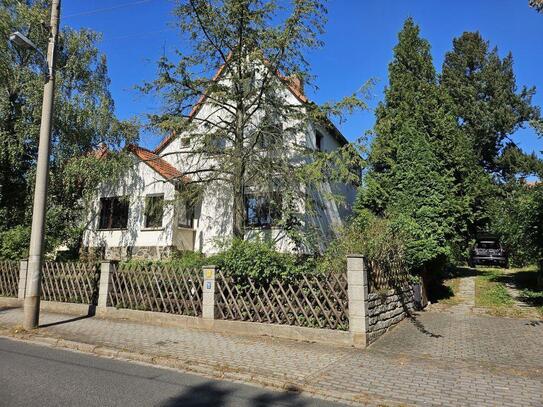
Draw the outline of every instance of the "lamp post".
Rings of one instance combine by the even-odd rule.
[[[39,323],[39,314],[41,283],[41,270],[43,259],[43,249],[49,164],[50,142],[54,104],[55,61],[57,56],[55,51],[58,34],[60,14],[60,0],[52,0],[50,32],[47,55],[47,75],[44,87],[38,156],[33,206],[32,226],[27,273],[27,285],[24,303],[24,313],[23,328],[28,329],[37,328]],[[29,39],[19,32],[10,35],[10,40],[18,46],[39,51]]]

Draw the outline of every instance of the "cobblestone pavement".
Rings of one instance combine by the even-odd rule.
[[[366,350],[361,350],[282,340],[263,337],[248,337],[95,318],[78,319],[71,316],[47,313],[42,314],[40,334],[100,346],[137,352],[153,357],[179,359],[179,366],[190,370],[197,366],[208,366],[216,370],[242,373],[252,381],[262,384],[268,382],[279,383],[315,394],[362,404],[379,405],[514,406],[543,406],[543,322],[490,317],[454,312],[423,312],[414,319],[404,321]],[[0,309],[0,326],[11,328],[22,321],[22,311],[18,309]]]
[[[449,311],[461,313],[468,313],[472,310],[475,305],[475,276],[469,277],[464,277],[460,279],[458,296],[460,303],[450,308]]]

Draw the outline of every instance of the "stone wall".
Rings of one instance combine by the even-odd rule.
[[[130,259],[143,260],[147,259],[152,260],[167,258],[171,256],[178,249],[173,246],[128,246],[126,247],[84,247],[81,251],[81,259],[90,260],[102,259],[109,260],[126,260]]]
[[[413,311],[415,306],[414,301],[414,292],[412,286],[407,286],[402,289],[393,289],[386,291],[368,293],[368,327],[367,332],[368,338],[368,343],[372,343],[389,329],[404,319],[409,312]]]

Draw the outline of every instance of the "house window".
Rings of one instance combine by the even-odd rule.
[[[164,205],[164,195],[154,195],[145,197],[145,216],[144,214],[145,223],[144,224],[145,228],[161,228],[162,224]]]
[[[315,144],[316,148],[318,151],[322,151],[322,147],[323,135],[318,131],[316,131],[315,136]]]
[[[108,197],[100,199],[100,210],[99,229],[122,229],[127,228],[129,204],[128,197]]]
[[[226,146],[226,139],[220,135],[218,134],[210,134],[208,135],[207,135],[204,141],[205,145],[205,148],[211,153],[219,154],[223,152],[225,150]]]
[[[267,150],[282,145],[282,136],[283,128],[281,123],[267,114],[264,118],[262,123],[259,129],[258,136],[257,144],[260,149]]]
[[[186,201],[182,200],[179,204],[178,209],[178,227],[185,228],[193,228],[194,210],[194,205]]]
[[[282,197],[279,193],[275,192],[274,193],[264,194],[245,194],[245,201],[246,223],[247,226],[258,227],[269,227],[275,225],[281,218]]]

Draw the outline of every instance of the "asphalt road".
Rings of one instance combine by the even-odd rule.
[[[302,397],[294,393],[277,392],[241,384],[211,380],[194,375],[127,362],[19,342],[0,338],[0,406],[81,406],[162,406],[166,407],[177,406],[294,406],[298,407],[313,406],[341,406],[330,402]]]

